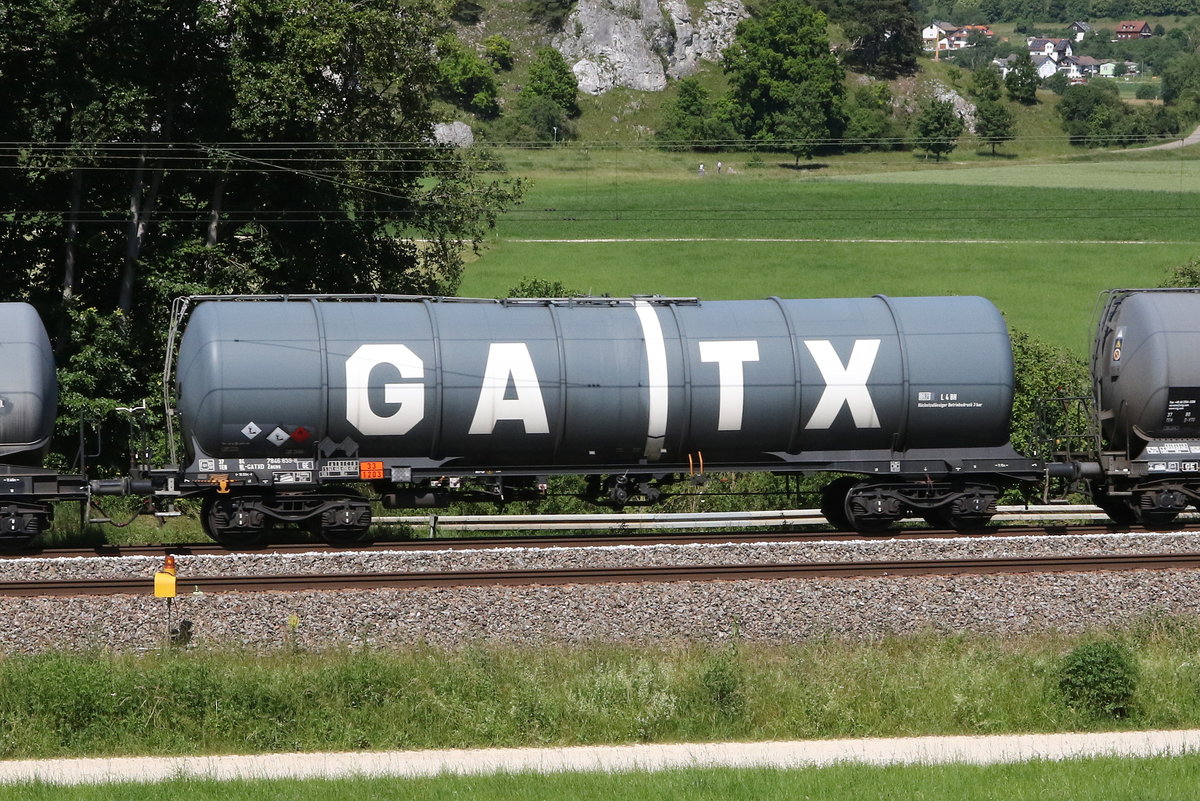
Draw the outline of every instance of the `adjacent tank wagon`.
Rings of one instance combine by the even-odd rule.
[[[1190,505],[1200,504],[1200,289],[1163,289],[1159,290],[1114,290],[1106,293],[1092,348],[1093,413],[1094,448],[1073,463],[1077,474],[1089,477],[1094,501],[1117,522],[1139,522],[1150,528],[1168,525]]]
[[[88,498],[88,482],[81,476],[63,476],[40,466],[53,433],[57,409],[57,387],[54,356],[47,333],[35,309],[26,303],[0,302],[0,542],[23,542],[36,536],[47,528],[53,516],[53,502],[64,500],[82,501]]]
[[[205,495],[204,524],[213,537],[226,543],[253,540],[276,522],[305,523],[334,541],[359,538],[370,523],[370,506],[349,485],[367,481],[392,505],[438,504],[457,491],[507,499],[537,493],[550,474],[587,474],[597,498],[616,504],[652,498],[674,477],[717,470],[853,473],[830,484],[822,505],[831,521],[860,529],[882,528],[911,513],[961,528],[987,522],[1004,485],[1041,477],[1041,463],[1015,453],[1008,442],[1014,374],[1007,330],[995,306],[980,297],[712,301],[652,297],[503,301],[400,297],[252,297],[193,298],[177,308],[177,319],[187,318],[175,368],[178,412],[187,455],[177,489]]]

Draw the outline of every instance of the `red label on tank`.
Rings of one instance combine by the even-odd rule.
[[[311,433],[305,427],[301,426],[291,432],[291,438],[297,442],[302,443],[306,442],[311,437]]]

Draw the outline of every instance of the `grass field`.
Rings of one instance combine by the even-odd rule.
[[[1189,801],[1195,798],[1195,777],[1200,769],[1200,755],[1172,758],[1136,759],[1105,758],[986,766],[957,765],[876,767],[848,764],[813,769],[690,769],[648,773],[571,773],[547,775],[445,776],[427,779],[360,779],[305,781],[249,781],[223,782],[186,779],[151,785],[130,784],[69,788],[41,785],[0,786],[0,800],[41,801],[98,801],[119,798],[129,801],[326,801],[333,799],[406,800],[471,799],[475,801],[541,801],[548,799],[656,801],[679,799],[686,801],[727,801],[731,799],[857,801],[876,799],[911,799],[915,801],[1075,801],[1079,799]]]
[[[756,166],[746,154],[722,158],[735,172],[715,173],[715,157],[615,148],[608,150],[521,151],[510,156],[512,171],[530,176],[527,202],[504,217],[482,256],[468,268],[459,293],[471,296],[503,296],[525,276],[561,281],[568,288],[601,295],[657,294],[708,298],[979,294],[996,302],[1014,326],[1083,354],[1096,298],[1106,288],[1158,285],[1168,268],[1200,255],[1200,164],[1191,152],[1083,154],[1074,158],[933,164],[906,153],[861,154],[795,169],[775,158]],[[695,170],[701,157],[708,163],[703,178]]]
[[[516,648],[484,643],[450,651],[421,645],[394,649],[368,647],[322,651],[287,648],[268,653],[204,650],[135,654],[95,652],[8,656],[0,664],[0,759],[159,755],[554,746],[630,743],[713,742],[1196,728],[1200,726],[1200,689],[1194,667],[1200,648],[1200,629],[1192,620],[1149,614],[1119,631],[993,639],[980,635],[927,633],[857,642],[832,637],[784,646],[735,641],[645,648],[611,644]],[[1064,695],[1060,682],[1073,649],[1100,639],[1120,644],[1136,677],[1117,712]],[[1112,668],[1087,680],[1106,693]]]

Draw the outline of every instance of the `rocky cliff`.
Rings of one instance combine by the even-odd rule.
[[[697,18],[685,0],[580,0],[553,43],[571,65],[583,92],[600,94],[617,86],[646,91],[658,91],[664,88],[668,77],[679,78],[695,72],[701,60],[717,62],[732,39],[737,22],[749,15],[741,0],[708,0]]]

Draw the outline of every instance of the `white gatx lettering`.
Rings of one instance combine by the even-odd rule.
[[[643,455],[650,461],[657,461],[661,459],[667,429],[669,381],[665,339],[655,308],[645,300],[636,300],[634,306],[642,331],[645,344],[647,364],[648,411],[646,441]]]
[[[384,401],[389,404],[396,404],[400,407],[392,414],[384,416],[376,414],[369,402],[369,380],[372,370],[379,365],[387,364],[395,368],[402,378],[420,380],[424,377],[424,362],[406,346],[401,344],[368,344],[360,346],[346,361],[346,415],[348,422],[364,435],[403,435],[413,429],[424,417],[424,383],[385,383],[384,388]]]
[[[702,341],[698,343],[701,362],[717,363],[720,388],[719,398],[718,431],[737,431],[742,429],[744,398],[744,362],[759,362],[758,342],[754,340],[735,341]]]
[[[856,340],[848,363],[844,366],[829,340],[806,340],[805,344],[820,370],[826,386],[816,408],[805,427],[807,429],[830,429],[843,406],[848,405],[856,428],[880,428],[880,423],[867,386],[881,340],[877,339]]]
[[[468,434],[491,434],[499,420],[519,420],[523,422],[526,434],[549,434],[549,427],[539,382],[526,343],[491,343],[477,406]],[[511,381],[516,397],[504,398]]]

